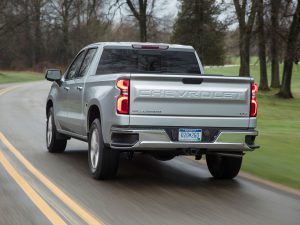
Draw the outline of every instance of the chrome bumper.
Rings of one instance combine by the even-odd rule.
[[[111,136],[113,133],[122,134],[138,134],[139,140],[131,146],[124,146],[116,144],[111,141],[109,144],[111,148],[115,149],[142,150],[153,150],[176,149],[186,149],[190,148],[199,149],[206,149],[210,151],[227,151],[252,151],[260,146],[246,143],[246,136],[257,136],[259,131],[251,130],[220,130],[218,135],[213,142],[209,143],[205,142],[179,142],[171,141],[168,135],[164,129],[140,129],[118,128],[111,128]]]

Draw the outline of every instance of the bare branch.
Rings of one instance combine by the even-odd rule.
[[[128,6],[137,20],[140,20],[140,14],[138,13],[131,0],[126,0],[126,2]],[[141,1],[143,0],[139,0]]]

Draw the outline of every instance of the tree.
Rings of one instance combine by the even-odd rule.
[[[32,46],[33,42],[31,31],[32,30],[31,21],[30,16],[31,18],[31,12],[30,7],[29,0],[25,0],[23,1],[19,1],[22,3],[20,4],[23,11],[22,14],[23,14],[24,22],[24,26],[23,24],[24,30],[23,29],[24,36],[21,36],[19,37],[23,42],[25,38],[25,41],[30,45],[28,46]],[[23,50],[27,58],[27,63],[31,68],[34,64],[34,60],[32,52],[32,50],[30,49],[25,45]]]
[[[4,0],[0,1],[0,68],[28,69],[35,69],[44,70],[50,62],[65,67],[77,51],[85,45],[90,43],[103,40],[106,27],[111,27],[111,22],[104,17],[104,0]]]
[[[139,4],[138,2],[139,7],[139,11],[137,11],[136,7],[131,0],[126,0],[126,2],[128,6],[132,12],[134,16],[138,21],[140,29],[140,41],[142,42],[146,42],[147,40],[147,13],[146,15],[147,9],[147,0],[139,0]]]
[[[148,38],[147,33],[147,27],[149,20],[153,15],[155,6],[156,4],[156,0],[116,0],[116,2],[119,6],[119,7],[125,4],[126,4],[132,14],[138,22],[139,26],[140,36],[140,41],[143,42],[147,42]]]
[[[76,9],[75,0],[52,0],[49,7],[51,11],[47,13],[52,13],[56,21],[55,22],[55,28],[56,38],[61,38],[61,43],[58,47],[58,52],[57,54],[59,58],[59,62],[62,64],[67,64],[72,54],[71,50],[70,41],[70,36],[72,24],[73,21],[76,16]],[[50,18],[50,20],[53,19],[54,18]],[[50,25],[52,23],[49,21]]]
[[[257,22],[258,42],[258,50],[259,54],[260,70],[260,84],[259,86],[260,90],[269,90],[268,83],[267,71],[266,52],[266,42],[265,35],[264,16],[264,5],[263,0],[257,0],[257,14],[258,14],[257,18]]]
[[[247,0],[242,0],[242,4],[240,4],[240,0],[233,0],[237,17],[239,25],[239,34],[240,56],[240,68],[239,75],[242,76],[250,76],[250,46],[251,36],[255,19],[256,15],[256,1],[258,0],[253,0],[250,9],[249,13],[248,10],[249,5]]]
[[[104,0],[75,0],[74,5],[75,16],[72,22],[71,29],[70,33],[72,37],[70,37],[70,44],[73,48],[71,50],[75,48],[77,50],[83,46],[92,42],[96,42],[101,41],[104,35],[107,34],[110,38],[109,30],[106,28],[110,27],[111,21],[105,19],[104,10]]]
[[[277,40],[279,38],[277,33],[279,32],[279,15],[280,7],[282,4],[281,0],[271,0],[271,47],[270,53],[271,51],[271,87],[274,88],[279,88],[280,86],[279,71],[279,57],[278,44],[279,44]]]
[[[44,0],[31,0],[31,4],[33,13],[33,21],[34,33],[34,37],[33,46],[34,44],[33,51],[33,60],[34,64],[37,64],[42,61],[42,53],[43,49],[41,25],[41,10],[44,4]]]
[[[7,7],[8,0],[1,0],[0,3],[0,34],[1,36],[1,31],[5,28],[6,24],[4,22],[4,12]]]
[[[289,31],[286,49],[284,63],[283,75],[282,79],[282,83],[279,94],[277,95],[283,98],[293,98],[293,96],[291,90],[291,83],[293,68],[293,63],[299,59],[296,59],[297,51],[297,43],[300,31],[300,0],[298,0],[295,12],[293,16],[292,22],[290,26]]]
[[[70,55],[69,35],[70,29],[69,31],[70,26],[70,22],[74,17],[72,10],[74,0],[62,0],[62,2],[60,4],[59,12],[62,18],[62,24],[63,40],[62,57],[63,63],[67,63]]]
[[[224,32],[226,28],[224,24],[216,18],[220,15],[221,11],[219,6],[215,0],[208,0],[204,1],[194,0],[193,1],[187,0],[181,0],[181,7],[173,29],[172,42],[183,44],[192,45],[197,51],[201,58],[203,63],[207,65],[220,65],[224,64]]]

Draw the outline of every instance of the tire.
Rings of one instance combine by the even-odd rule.
[[[67,144],[67,139],[62,138],[58,138],[59,134],[56,129],[55,123],[54,122],[54,118],[53,107],[51,107],[48,112],[47,116],[46,131],[46,141],[48,152],[53,153],[60,153],[64,152]]]
[[[212,176],[217,179],[232,179],[237,176],[240,170],[242,162],[242,157],[218,156],[220,155],[214,154],[207,154],[206,156],[206,160],[208,168]]]
[[[92,177],[99,180],[104,180],[114,178],[116,175],[118,170],[120,154],[118,150],[112,149],[107,148],[104,144],[101,126],[100,121],[97,117],[93,122],[90,128],[89,138],[88,145],[89,145],[88,158],[89,167]]]
[[[168,161],[173,159],[176,155],[174,153],[170,153],[161,152],[157,153],[156,153],[152,155],[155,159],[162,161]]]

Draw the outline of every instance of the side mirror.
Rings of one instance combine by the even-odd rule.
[[[60,81],[61,79],[61,71],[58,69],[48,69],[46,72],[45,77],[47,80],[52,81]]]

